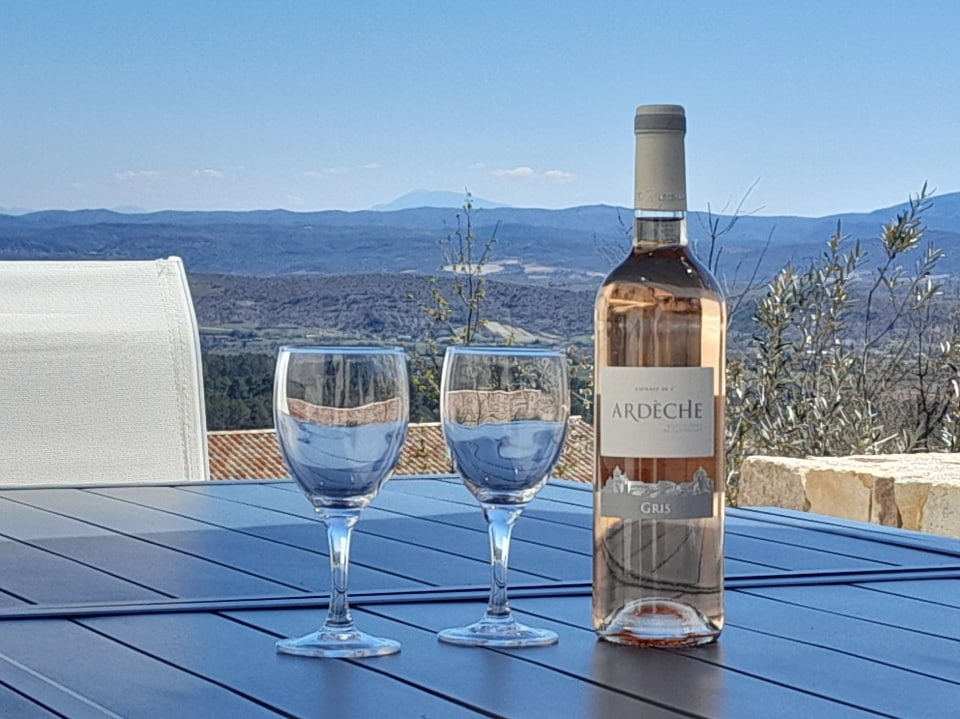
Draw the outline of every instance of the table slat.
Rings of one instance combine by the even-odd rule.
[[[78,490],[29,490],[17,494],[17,500],[43,512],[35,513],[38,523],[58,524],[64,513],[68,512],[103,529],[118,525],[115,532],[83,536],[66,536],[56,531],[51,539],[31,539],[30,543],[52,553],[115,576],[167,596],[192,597],[297,593],[292,587],[224,566],[213,561],[170,549],[162,544],[123,534],[124,529],[132,529],[129,515],[132,505],[116,502]],[[153,521],[162,521],[161,512],[139,515],[143,522],[140,528],[144,537],[164,538],[175,541],[184,535],[169,531],[169,526],[155,535]],[[205,538],[197,537],[197,553],[202,555],[205,544],[212,548],[218,543],[212,535]]]
[[[0,682],[0,717],[15,719],[57,719],[62,716],[46,709],[19,693],[15,692],[4,684]],[[97,719],[103,719],[102,713]]]
[[[598,641],[586,623],[575,626],[553,620],[555,598],[543,598],[515,603],[522,608],[518,616],[523,622],[556,630],[562,639],[554,646],[534,649],[499,651],[447,646],[437,642],[434,635],[439,629],[475,620],[484,609],[481,603],[446,603],[425,609],[410,605],[397,605],[374,608],[388,633],[392,622],[400,621],[414,626],[426,633],[426,641],[436,643],[436,648],[425,647],[426,654],[448,657],[485,668],[493,663],[484,654],[496,653],[506,660],[536,665],[545,673],[537,702],[549,708],[550,695],[569,682],[587,682],[592,686],[609,688],[629,698],[635,707],[612,705],[606,693],[586,712],[586,716],[647,716],[652,707],[669,708],[686,716],[719,717],[752,716],[758,705],[765,708],[764,717],[799,719],[820,716],[842,719],[867,717],[868,713],[758,679],[727,672],[721,667],[673,652],[629,649]],[[451,691],[447,682],[431,674],[419,674],[415,681],[428,683],[437,690]],[[509,716],[573,716],[575,710],[558,708],[555,714],[539,714],[532,708],[527,712],[517,708]],[[258,614],[244,614],[245,619],[260,622],[265,621]],[[579,602],[589,616],[589,599],[580,598]],[[365,625],[377,626],[374,621],[364,619]],[[421,643],[424,639],[409,638]]]
[[[3,681],[15,689],[24,688],[38,703],[55,705],[68,696],[99,709],[104,713],[140,719],[166,719],[183,715],[186,707],[197,716],[231,719],[276,719],[278,714],[198,675],[180,670],[115,641],[65,620],[29,620],[5,622],[0,633],[0,655],[28,670],[21,678],[4,676]],[[168,636],[167,641],[176,642],[186,638],[178,631]],[[37,674],[46,679],[39,688],[35,681]],[[67,716],[79,716],[73,710]]]
[[[846,651],[842,638],[854,630],[852,626],[841,632],[834,647],[818,646],[784,636],[792,634],[802,636],[804,628],[810,626],[811,621],[794,620],[788,612],[780,615],[783,626],[774,634],[745,628],[732,624],[725,627],[718,644],[674,652],[722,667],[724,675],[731,673],[746,675],[806,694],[829,699],[838,705],[896,719],[942,719],[952,717],[960,699],[960,687],[953,681],[874,661]],[[572,597],[546,600],[551,618],[580,626],[589,612],[589,599]],[[539,600],[530,599],[515,603],[516,608],[541,615]],[[763,716],[783,708],[764,705]],[[742,713],[730,712],[723,715],[733,717],[756,715],[746,711]],[[830,717],[837,716],[831,710],[808,715]],[[875,629],[870,632],[882,640],[883,634]],[[742,622],[750,623],[749,617],[741,617]]]
[[[865,631],[885,633],[888,626],[923,633],[935,631],[936,635],[960,642],[960,606],[956,600],[956,584],[945,585],[943,580],[937,580],[934,584],[924,579],[919,586],[931,586],[937,599],[936,603],[916,597],[885,591],[891,585],[898,587],[905,583],[895,582],[849,585],[832,585],[827,592],[820,586],[792,586],[743,590],[738,593],[755,595],[785,603],[864,620],[880,627],[871,627]],[[943,606],[947,601],[954,601],[954,608]],[[959,644],[957,655],[960,656]]]
[[[0,544],[0,555],[2,559],[2,575],[0,579],[5,593],[0,606],[12,608],[29,604],[61,604],[67,602],[136,601],[165,598],[171,595],[146,587],[51,551],[15,541],[3,540]]]
[[[358,613],[357,622],[367,631],[398,639],[403,645],[401,653],[390,662],[377,663],[378,669],[403,681],[453,699],[477,710],[497,716],[582,718],[643,716],[655,719],[682,716],[679,712],[562,673],[549,666],[528,661],[529,654],[550,654],[555,647],[520,650],[511,653],[447,645],[437,641],[433,630],[398,622],[393,619],[393,607],[386,607],[375,615],[366,611]],[[311,626],[309,613],[301,612],[259,612],[231,615],[281,635],[296,635]],[[464,619],[476,620],[483,605],[465,606]],[[436,607],[422,607],[418,617],[433,616]]]
[[[197,553],[201,547],[204,557],[277,581],[275,574],[286,547],[298,547],[326,558],[326,531],[304,498],[271,491],[254,492],[252,487],[243,493],[246,502],[261,502],[259,514],[275,517],[273,524],[261,521],[251,526],[239,521],[224,520],[224,514],[234,502],[206,496],[202,501],[175,491],[150,488],[144,495],[152,507],[133,506],[142,512],[173,512],[196,528],[192,533],[174,532],[148,538],[186,552]],[[405,588],[419,584],[433,585],[474,583],[487,573],[488,560],[483,554],[488,551],[486,536],[451,526],[431,533],[430,526],[419,522],[412,527],[407,519],[369,507],[364,513],[354,533],[351,555],[351,579],[360,588]],[[550,548],[535,548],[517,551],[513,569],[521,582],[582,576],[588,565],[583,559]],[[127,489],[101,493],[105,502],[125,501],[131,494]],[[380,573],[378,581],[367,581],[363,575],[364,569]],[[240,505],[241,515],[253,509],[252,505]],[[211,517],[207,510],[210,506],[224,504],[228,507],[215,507]],[[288,512],[302,512],[307,516],[299,517]],[[308,576],[321,576],[311,568]],[[305,575],[302,565],[298,575]]]

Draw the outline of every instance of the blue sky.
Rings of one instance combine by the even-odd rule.
[[[745,207],[763,214],[820,215],[876,209],[901,202],[927,181],[940,193],[960,191],[960,4],[952,0],[901,2],[879,0],[571,1],[457,3],[452,1],[300,0],[0,0],[0,208],[287,209],[364,209],[418,188],[458,191],[517,206],[560,207],[597,203],[628,205],[632,198],[633,111],[648,102],[684,104],[688,115],[687,156],[690,209],[720,209],[736,201],[756,182]]]

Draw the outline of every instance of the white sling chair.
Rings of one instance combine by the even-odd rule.
[[[102,484],[210,479],[198,327],[182,261],[175,257],[152,261],[0,261],[0,484]]]

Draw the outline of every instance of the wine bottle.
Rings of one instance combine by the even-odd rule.
[[[726,308],[719,285],[688,247],[684,139],[687,124],[683,107],[672,105],[639,106],[635,115],[636,155],[635,215],[633,245],[628,257],[608,275],[598,292],[595,310],[595,434],[593,624],[599,637],[620,644],[663,647],[700,645],[716,640],[723,627],[724,422]]]

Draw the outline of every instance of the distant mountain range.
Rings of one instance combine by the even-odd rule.
[[[445,208],[459,208],[464,205],[466,194],[446,191],[421,190],[420,189],[407,193],[388,203],[374,205],[370,210],[377,211],[392,211],[408,209],[415,209],[424,207]],[[471,205],[476,208],[493,209],[510,206],[504,203],[498,203],[471,195]]]
[[[425,207],[448,208],[456,209],[462,207],[467,195],[466,191],[461,193],[449,191],[417,189],[386,203],[377,204],[369,209],[373,211],[392,211]],[[479,208],[490,208],[509,207],[510,205],[489,200],[471,195],[472,206]],[[131,205],[110,208],[113,212],[125,214],[144,214],[149,212],[141,207]],[[21,215],[28,214],[34,211],[21,208],[8,208],[0,207],[0,215]]]
[[[422,202],[432,197],[447,207],[426,206],[378,210],[298,213],[282,210],[195,212],[170,211],[128,214],[105,210],[47,211],[15,215],[0,214],[0,259],[118,259],[181,255],[189,272],[266,276],[307,273],[342,274],[386,272],[432,274],[440,272],[441,254],[437,243],[456,232],[458,217],[463,226],[462,195],[417,192],[395,203]],[[625,236],[632,219],[631,209],[600,205],[553,210],[500,207],[475,199],[471,219],[477,243],[486,241],[496,229],[497,242],[490,268],[498,280],[581,288],[594,283],[629,246]],[[864,213],[850,213],[819,218],[742,216],[722,239],[721,274],[728,279],[745,277],[760,259],[760,276],[770,276],[791,260],[801,263],[820,254],[839,222],[845,234],[863,240],[867,248],[903,205]],[[924,217],[930,239],[947,252],[941,266],[945,273],[960,275],[960,210],[960,192],[932,197],[933,206]],[[697,211],[690,216],[690,234],[699,254],[706,255],[709,217]]]

